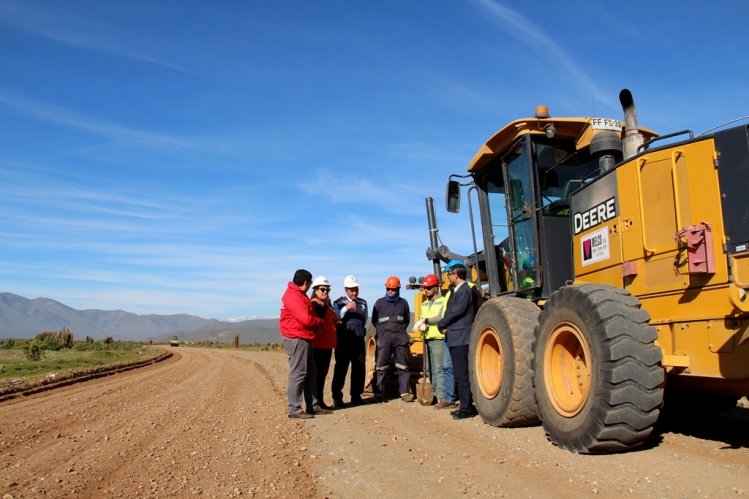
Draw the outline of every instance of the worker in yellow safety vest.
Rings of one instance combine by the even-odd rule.
[[[437,323],[443,317],[447,301],[446,297],[440,296],[440,285],[439,278],[432,273],[424,277],[421,287],[426,300],[421,305],[421,317],[429,320],[422,326],[425,342],[425,354],[428,360],[429,378],[434,386],[437,399],[436,409],[444,409],[455,405],[455,398],[454,379],[452,371],[452,365],[448,350],[445,345],[445,335],[437,328]]]

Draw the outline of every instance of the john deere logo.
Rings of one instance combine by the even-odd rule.
[[[582,212],[575,213],[573,217],[574,223],[574,233],[575,235],[616,217],[616,207],[615,198],[613,197]]]

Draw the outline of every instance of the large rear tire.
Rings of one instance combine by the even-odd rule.
[[[656,331],[649,323],[649,314],[640,308],[640,302],[625,290],[603,285],[583,284],[562,287],[552,294],[539,318],[534,359],[534,382],[539,413],[546,435],[555,445],[574,452],[593,453],[626,451],[642,444],[652,432],[658,419],[663,398],[664,374],[661,349],[655,345]]]
[[[538,423],[532,382],[533,374],[531,363],[535,328],[540,310],[534,303],[526,299],[513,297],[500,297],[486,302],[479,311],[473,323],[469,347],[469,374],[472,393],[476,407],[483,420],[490,425],[504,427],[526,426]]]

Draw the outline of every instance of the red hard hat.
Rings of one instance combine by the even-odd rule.
[[[400,288],[401,286],[400,279],[396,276],[391,276],[389,277],[388,277],[385,283],[385,287],[388,288]]]
[[[439,285],[439,279],[436,275],[432,274],[427,274],[424,278],[421,286],[426,288]]]

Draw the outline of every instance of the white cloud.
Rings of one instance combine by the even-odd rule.
[[[71,16],[65,4],[58,4],[61,8],[55,11],[38,9],[28,2],[11,2],[5,1],[2,6],[2,16],[0,16],[0,24],[4,24],[34,35],[42,37],[70,46],[97,53],[119,57],[155,65],[180,72],[187,71],[175,63],[135,50],[129,45],[115,41],[112,36],[115,31],[114,25],[101,25],[101,19],[94,20],[90,19],[79,9],[75,16]]]
[[[609,94],[601,90],[595,82],[573,59],[560,44],[550,37],[537,25],[516,11],[494,0],[476,0],[477,4],[490,14],[490,19],[507,34],[543,54],[550,65],[561,66],[561,70],[555,70],[554,73],[558,75],[570,75],[576,88],[583,89],[597,100],[610,107],[616,105]]]
[[[194,149],[192,145],[186,140],[162,134],[148,132],[126,127],[92,117],[55,105],[42,103],[25,97],[0,87],[0,105],[10,108],[20,114],[33,117],[46,122],[81,130],[97,135],[119,140],[125,140],[131,143],[151,147],[184,150]]]

